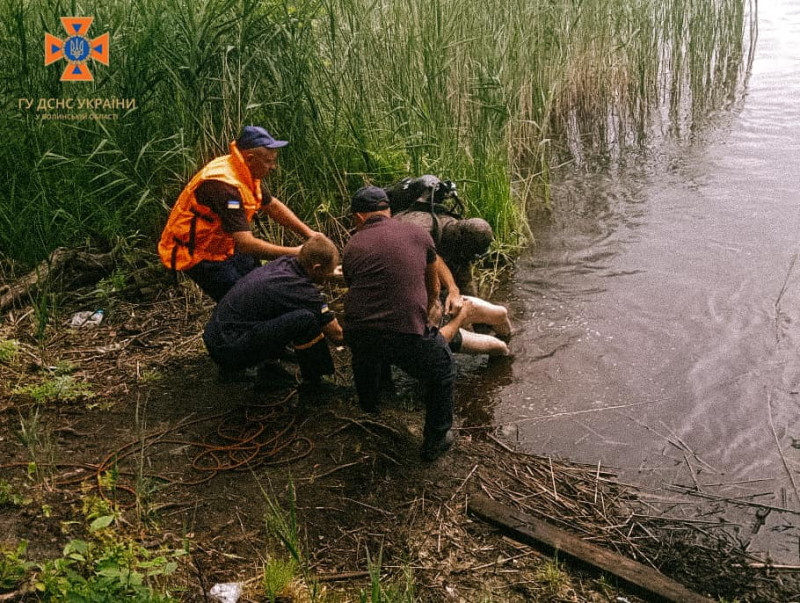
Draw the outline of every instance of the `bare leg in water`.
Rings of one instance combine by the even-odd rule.
[[[461,309],[448,323],[440,328],[440,333],[449,344],[458,334],[461,338],[461,345],[457,352],[472,354],[487,354],[491,356],[506,356],[510,353],[506,342],[497,337],[486,334],[476,333],[465,328],[476,322],[491,325],[499,337],[507,338],[511,333],[511,327],[506,308],[485,301],[475,297],[464,296]]]

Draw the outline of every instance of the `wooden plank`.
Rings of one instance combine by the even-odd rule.
[[[550,549],[554,549],[618,577],[630,584],[661,600],[679,603],[713,603],[713,601],[696,593],[649,567],[591,543],[586,542],[546,522],[491,500],[480,494],[469,499],[468,512],[500,528],[510,536],[528,544],[543,544]]]

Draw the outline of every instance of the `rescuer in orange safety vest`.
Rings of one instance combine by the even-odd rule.
[[[206,293],[218,302],[240,278],[259,265],[258,260],[274,258],[284,255],[298,255],[300,248],[277,245],[253,236],[250,223],[257,211],[261,210],[277,223],[306,238],[319,234],[305,224],[283,203],[261,187],[261,181],[277,167],[278,150],[289,142],[275,139],[262,127],[245,126],[236,141],[230,143],[230,154],[212,160],[189,181],[172,209],[158,246],[161,261],[169,270],[185,272]]]

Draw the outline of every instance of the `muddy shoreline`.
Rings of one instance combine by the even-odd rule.
[[[169,581],[161,581],[179,600],[199,601],[219,581],[245,584],[244,602],[266,600],[261,577],[266,560],[286,553],[270,524],[268,500],[296,513],[307,572],[286,594],[296,600],[355,600],[370,589],[369,563],[379,558],[382,583],[411,591],[413,601],[641,601],[647,599],[606,575],[504,537],[499,531],[466,514],[470,497],[480,494],[550,522],[577,535],[653,567],[699,593],[716,598],[745,601],[787,600],[798,591],[790,574],[758,566],[724,527],[670,518],[658,504],[641,500],[634,488],[618,483],[605,468],[522,454],[509,448],[489,427],[458,422],[459,437],[453,450],[431,465],[419,461],[422,406],[415,385],[399,376],[399,390],[376,418],[359,412],[351,390],[314,404],[300,403],[293,391],[255,392],[248,384],[219,384],[199,336],[210,307],[193,287],[155,285],[114,298],[100,327],[75,330],[65,325],[72,313],[96,303],[91,289],[63,294],[58,312],[50,315],[42,340],[35,340],[37,313],[29,307],[18,307],[3,315],[0,340],[19,342],[12,358],[0,362],[0,478],[21,496],[22,503],[0,505],[0,542],[6,550],[25,540],[28,559],[58,558],[68,540],[82,534],[81,508],[89,497],[113,498],[120,511],[115,525],[144,546],[184,546],[189,551]],[[45,399],[41,391],[24,387],[54,381],[57,372],[86,387],[71,398],[66,390]],[[38,448],[23,444],[19,434],[37,411]],[[471,414],[468,388],[458,388],[457,415]],[[338,381],[348,384],[346,349],[337,352]],[[6,590],[6,594],[25,598],[25,581]],[[113,489],[102,481],[111,470],[117,477]],[[482,365],[465,363],[460,372],[482,370]],[[230,450],[234,441],[259,444]]]

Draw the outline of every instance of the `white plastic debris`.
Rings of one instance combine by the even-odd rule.
[[[83,311],[75,313],[72,317],[69,325],[74,328],[94,327],[98,325],[102,322],[104,315],[103,310],[98,310],[94,311]]]
[[[212,600],[221,603],[237,603],[242,593],[242,588],[240,583],[219,583],[214,585],[208,593]]]

